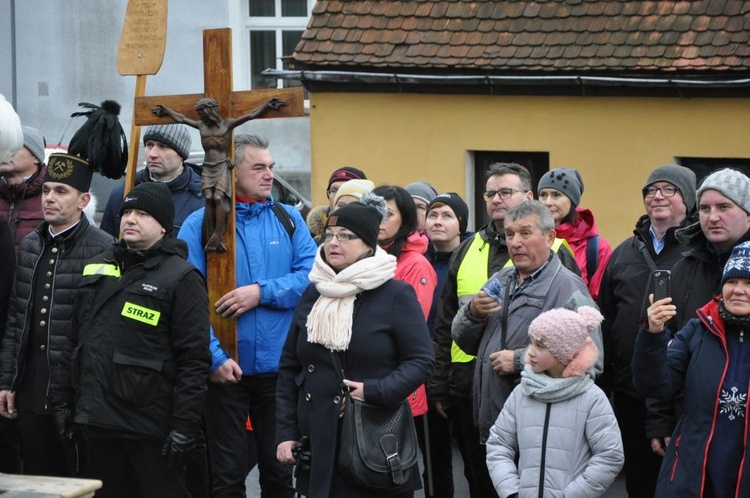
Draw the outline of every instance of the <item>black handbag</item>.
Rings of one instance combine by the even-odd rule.
[[[396,488],[405,484],[410,478],[417,459],[418,442],[411,409],[406,399],[392,406],[377,406],[352,398],[343,382],[344,375],[337,353],[331,351],[334,367],[339,374],[345,401],[338,456],[338,467],[340,472],[348,482],[363,487],[386,490]]]

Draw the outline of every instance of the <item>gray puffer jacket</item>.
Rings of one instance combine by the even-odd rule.
[[[528,327],[532,320],[545,311],[555,308],[563,308],[575,310],[584,305],[596,307],[586,286],[580,278],[562,265],[557,255],[552,253],[548,263],[529,285],[514,293],[517,278],[515,268],[511,267],[502,269],[490,278],[499,278],[503,286],[504,299],[509,301],[507,313],[507,325],[503,331],[501,312],[494,313],[484,320],[477,320],[470,317],[467,308],[470,302],[461,307],[453,322],[452,329],[452,338],[464,352],[477,356],[473,382],[473,395],[474,418],[483,444],[486,440],[490,429],[500,412],[504,403],[519,380],[523,365],[523,355],[528,344]],[[499,375],[492,369],[490,354],[503,350],[514,350],[515,373],[510,375]],[[597,328],[591,335],[600,353],[594,368],[598,376],[603,370],[603,351],[601,329]]]
[[[607,397],[599,387],[594,385],[580,395],[554,403],[545,403],[523,394],[521,387],[514,390],[493,427],[487,442],[487,466],[497,493],[502,498],[518,493],[519,498],[560,498],[564,497],[589,498],[601,496],[613,482],[621,469],[624,459],[620,430]],[[515,459],[519,452],[518,465]]]

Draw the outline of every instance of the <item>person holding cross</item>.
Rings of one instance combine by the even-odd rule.
[[[253,425],[258,454],[259,477],[262,497],[292,498],[294,491],[292,484],[292,466],[276,460],[276,388],[280,357],[296,306],[309,283],[308,275],[315,259],[316,246],[299,212],[292,206],[278,205],[272,195],[275,163],[266,137],[239,134],[235,137],[236,179],[235,229],[236,245],[236,287],[211,304],[220,315],[237,321],[237,358],[231,358],[212,330],[211,337],[212,366],[210,370],[205,417],[212,472],[212,497],[244,497],[247,471],[246,419],[249,413]],[[188,260],[206,275],[207,263],[200,236],[203,219],[209,211],[202,209],[190,214],[177,235],[188,243]],[[282,216],[292,223],[293,230],[287,231]]]
[[[218,101],[211,98],[202,98],[196,102],[195,109],[200,117],[199,121],[190,119],[164,105],[158,105],[151,111],[158,116],[169,116],[177,122],[196,128],[200,131],[202,145],[205,152],[202,177],[202,188],[206,203],[206,214],[204,220],[202,240],[205,252],[226,252],[226,247],[222,241],[227,228],[227,216],[230,210],[232,198],[232,183],[229,171],[233,166],[226,152],[231,142],[233,129],[259,116],[269,109],[278,110],[285,106],[285,102],[272,98],[244,116],[224,120],[220,114]]]

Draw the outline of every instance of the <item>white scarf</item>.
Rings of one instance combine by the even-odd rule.
[[[314,304],[307,318],[308,342],[320,344],[329,349],[340,351],[346,350],[351,339],[353,319],[354,302],[357,294],[363,291],[377,288],[395,276],[396,258],[377,246],[374,256],[363,258],[337,273],[323,260],[323,245],[317,252],[314,264],[309,276],[310,281],[314,283],[320,295]]]

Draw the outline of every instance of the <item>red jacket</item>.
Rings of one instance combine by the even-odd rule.
[[[41,193],[46,166],[20,184],[8,184],[0,178],[0,215],[7,217],[10,227],[16,252],[17,253],[22,239],[36,228],[44,219],[42,211]]]
[[[428,238],[418,232],[414,232],[407,238],[397,258],[397,264],[395,278],[411,285],[415,291],[426,321],[430,312],[434,291],[437,285],[437,275],[428,260],[424,256],[429,245]],[[408,399],[414,416],[422,415],[428,411],[425,387],[421,385]]]
[[[587,275],[587,260],[586,256],[587,242],[590,237],[599,234],[592,211],[577,206],[576,211],[578,216],[574,224],[564,223],[555,228],[557,237],[565,239],[573,251],[577,263],[580,269],[582,279],[587,286],[593,299],[597,299],[602,278],[612,251],[611,246],[603,237],[599,236],[598,253],[598,266],[593,276]]]

